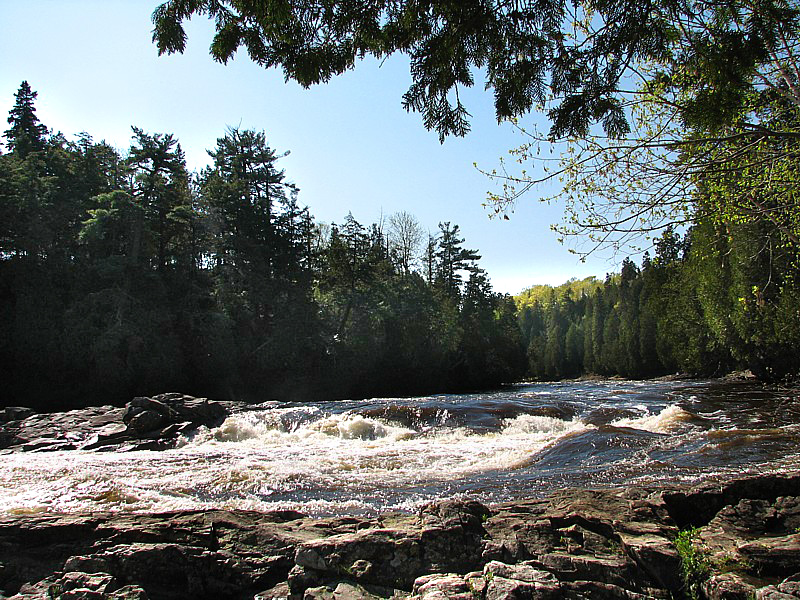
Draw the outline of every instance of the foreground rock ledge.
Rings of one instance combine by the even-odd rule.
[[[445,500],[426,506],[416,515],[388,515],[378,519],[352,518],[312,519],[292,511],[263,513],[224,510],[154,514],[102,513],[83,515],[0,515],[0,597],[141,599],[180,598],[239,598],[360,599],[400,597],[468,600],[533,599],[760,598],[774,600],[800,597],[800,475],[765,475],[713,485],[665,489],[562,490],[547,499],[523,501],[488,507],[473,501]],[[681,576],[682,562],[674,541],[682,529],[681,538],[690,540],[690,587]]]

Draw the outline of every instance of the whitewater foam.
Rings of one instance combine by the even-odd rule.
[[[762,403],[735,411],[715,403],[687,405],[683,394],[635,396],[623,401],[610,401],[607,386],[538,386],[489,395],[377,401],[357,401],[293,405],[273,403],[233,415],[216,428],[201,428],[175,449],[158,452],[92,452],[10,453],[0,462],[0,510],[19,513],[92,511],[96,510],[157,511],[216,508],[235,508],[255,510],[290,509],[316,514],[373,513],[391,509],[412,510],[421,503],[460,492],[484,494],[487,501],[528,496],[534,491],[559,485],[622,481],[651,472],[654,480],[726,468],[732,455],[737,457],[736,469],[777,456],[787,465],[800,464],[800,456],[793,449],[789,458],[781,459],[795,446],[800,427],[793,421],[785,427],[756,432],[714,433],[717,429],[750,431],[749,419]],[[669,435],[638,435],[632,430],[618,437],[606,431],[609,425]],[[746,453],[736,446],[726,451],[727,438],[748,440]],[[530,392],[552,391],[554,398],[531,401]],[[562,469],[564,455],[575,469]],[[550,461],[537,461],[547,449]],[[769,422],[765,408],[757,414]],[[564,417],[577,414],[588,420]]]
[[[654,414],[647,414],[643,416],[635,418],[623,418],[610,423],[614,426],[621,427],[627,427],[655,433],[672,433],[682,428],[685,423],[696,417],[676,404],[669,405],[659,412]]]

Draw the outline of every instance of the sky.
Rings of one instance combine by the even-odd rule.
[[[83,131],[124,151],[131,145],[131,125],[150,133],[173,133],[181,143],[190,170],[200,170],[211,162],[207,152],[230,126],[264,131],[269,145],[279,152],[291,152],[279,164],[300,190],[299,199],[321,223],[342,222],[349,211],[365,226],[402,210],[415,216],[425,230],[436,233],[439,221],[459,224],[467,248],[476,249],[496,291],[514,294],[534,284],[560,284],[571,278],[600,277],[617,270],[622,257],[591,256],[583,263],[557,240],[549,225],[562,219],[561,207],[537,201],[551,189],[533,190],[520,200],[507,220],[490,217],[491,211],[484,206],[488,192],[500,190],[473,165],[489,171],[499,166],[499,158],[525,141],[512,125],[496,123],[491,95],[480,82],[461,96],[472,116],[472,131],[464,138],[449,138],[441,145],[436,133],[425,129],[420,114],[405,112],[400,102],[411,81],[406,57],[394,56],[381,63],[371,60],[358,63],[354,70],[310,90],[285,80],[281,71],[257,66],[242,51],[225,66],[213,61],[208,52],[214,24],[197,16],[187,25],[188,45],[184,54],[159,57],[153,42],[151,15],[159,0],[0,0],[0,114],[7,115],[21,82],[26,79],[37,94],[36,112],[43,125],[70,138]],[[523,125],[547,130],[546,120],[536,114],[524,118]]]

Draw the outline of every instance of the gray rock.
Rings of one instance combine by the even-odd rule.
[[[680,579],[674,576],[680,571],[680,558],[674,545],[670,539],[665,536],[653,535],[632,535],[628,533],[620,533],[620,541],[623,549],[636,563],[642,569],[662,588],[675,592],[683,585]]]
[[[588,599],[595,600],[645,600],[666,599],[672,597],[661,590],[648,590],[641,593],[632,591],[628,589],[608,583],[595,581],[576,581],[562,584],[562,593],[564,598],[571,600],[573,599],[578,600]]]
[[[135,398],[124,408],[108,406],[92,407],[59,413],[47,414],[34,413],[28,409],[11,407],[0,411],[0,423],[6,421],[0,431],[0,450],[32,451],[36,452],[79,449],[88,450],[129,450],[150,449],[157,450],[173,447],[180,436],[202,425],[212,427],[221,424],[229,410],[221,403],[179,394],[162,394],[151,398],[141,397]]]
[[[58,598],[162,598],[185,597],[370,599],[413,595],[415,600],[543,598],[644,600],[676,597],[682,594],[678,556],[673,543],[689,497],[703,507],[717,507],[695,534],[696,549],[709,565],[710,574],[699,590],[708,599],[759,597],[777,600],[800,597],[800,535],[791,528],[800,514],[798,496],[786,493],[795,483],[794,476],[766,476],[764,490],[756,484],[758,478],[668,491],[643,489],[561,490],[549,499],[502,504],[489,509],[476,502],[447,500],[424,507],[416,516],[384,515],[380,520],[353,517],[313,520],[293,512],[202,511],[144,515],[123,513],[83,515],[0,515],[0,596],[23,594],[46,598],[50,589]],[[171,394],[157,401],[172,410],[186,398]],[[140,400],[141,414],[154,404]],[[98,414],[99,428],[111,422]],[[39,423],[38,414],[24,420]]]
[[[128,586],[124,586],[106,595],[106,600],[150,600],[145,590],[138,586],[130,585]]]
[[[377,600],[380,598],[387,597],[387,590],[381,590],[373,593],[362,586],[350,582],[345,581],[337,583],[333,586],[323,586],[307,589],[303,596],[303,600]]]
[[[112,575],[105,573],[91,574],[79,572],[67,572],[53,584],[50,586],[49,593],[51,597],[65,597],[65,592],[86,591],[96,593],[102,595],[112,591],[116,590],[118,586],[116,580]]]
[[[755,594],[756,600],[796,600],[799,596],[798,596],[780,591],[777,586],[767,586],[757,590]]]
[[[410,591],[416,578],[426,573],[467,572],[481,567],[483,547],[483,521],[489,510],[476,502],[445,501],[440,505],[430,505],[423,509],[415,525],[404,529],[372,529],[310,541],[300,545],[295,555],[295,563],[306,570],[306,578],[310,572],[325,573],[328,579],[345,575],[362,584],[385,585]],[[301,586],[298,579],[297,585],[292,584],[293,592]]]
[[[549,585],[558,583],[558,579],[552,572],[540,569],[528,564],[515,564],[511,565],[496,561],[493,561],[484,566],[483,574],[485,579],[490,580],[498,577],[531,583],[536,583]]]
[[[307,542],[299,546],[295,555],[295,562],[300,566],[315,571],[328,573],[331,578],[347,574],[359,582],[388,585],[402,589],[411,589],[414,579],[424,571],[424,561],[419,534],[398,530],[369,530]]]
[[[452,574],[433,574],[420,577],[414,582],[411,599],[416,600],[475,600],[474,591],[462,575]]]
[[[536,599],[549,600],[562,598],[561,584],[553,574],[527,565],[510,565],[494,561],[485,565],[483,573],[486,584],[484,592],[486,600]]]
[[[781,537],[763,537],[755,541],[743,543],[738,546],[738,552],[747,559],[757,573],[768,576],[778,576],[785,577],[796,573],[800,565],[800,533]]]
[[[637,580],[641,577],[636,571],[635,565],[625,556],[613,557],[575,556],[559,553],[551,553],[543,556],[536,562],[542,565],[544,569],[558,576],[560,581],[599,581],[623,587],[637,584]]]
[[[756,588],[745,580],[742,576],[734,573],[720,573],[712,576],[702,584],[701,588],[705,596],[709,600],[748,600],[754,597],[756,592]]]
[[[127,421],[127,431],[136,436],[152,432],[163,427],[169,423],[168,417],[158,411],[147,409],[135,412],[129,417],[130,413],[126,414]]]

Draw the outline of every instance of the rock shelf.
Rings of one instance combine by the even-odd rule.
[[[719,599],[754,598],[773,600],[800,598],[800,474],[774,474],[683,488],[564,489],[547,498],[489,506],[473,501],[445,500],[424,506],[416,515],[390,514],[375,519],[352,517],[315,519],[290,511],[264,513],[220,510],[155,514],[112,513],[0,515],[0,598],[101,598],[105,599],[226,598],[363,599],[405,597],[415,600],[590,599],[705,598]]]

